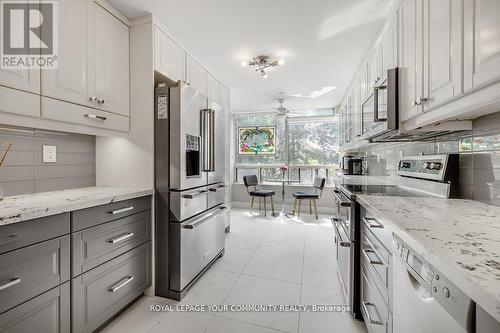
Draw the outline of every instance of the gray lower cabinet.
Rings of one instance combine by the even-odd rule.
[[[70,239],[68,235],[62,237],[43,242],[16,250],[0,255],[0,313],[5,311],[69,280],[70,250]]]
[[[151,210],[146,211],[80,231],[72,234],[72,277],[79,275],[144,243],[150,240],[151,234]]]
[[[151,243],[148,242],[136,248],[71,280],[72,300],[72,332],[91,332],[98,328],[126,305],[139,296],[151,285]]]
[[[66,333],[70,333],[70,283],[69,281],[42,294],[26,302],[19,305],[0,315],[0,332],[5,333],[30,333],[37,332]]]

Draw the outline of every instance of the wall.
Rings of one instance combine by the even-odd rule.
[[[420,142],[378,145],[370,148],[362,153],[366,159],[368,175],[376,175],[395,176],[398,158],[402,156],[454,153],[460,154],[460,197],[476,200],[500,206],[500,113],[491,115],[479,118],[473,122],[473,132],[458,138],[446,140],[435,140],[431,142]]]
[[[4,196],[92,186],[95,186],[95,136],[33,129],[2,126],[0,130],[0,154],[3,155],[9,143],[13,144],[3,164],[0,168],[0,185],[4,190]],[[53,163],[42,163],[42,145],[55,145],[57,150],[57,161]]]

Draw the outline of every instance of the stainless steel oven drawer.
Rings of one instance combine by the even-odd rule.
[[[70,250],[70,237],[67,235],[62,237],[40,243],[26,247],[0,255],[0,313],[5,311],[31,298],[59,285],[64,282],[69,280]]]
[[[170,289],[179,292],[183,290],[211,261],[217,257],[224,248],[225,242],[225,221],[229,212],[229,208],[222,206],[218,206],[205,214],[182,223],[170,223],[170,237],[172,253],[171,257],[172,263],[170,274]]]
[[[213,184],[215,185],[210,185],[208,188],[208,208],[211,208],[216,206],[225,202],[226,185],[222,184]]]
[[[150,240],[151,234],[151,211],[149,210],[143,212],[107,223],[83,230],[72,234],[72,277],[75,277],[140,245]]]
[[[379,290],[377,288],[375,284],[374,279],[369,270],[366,266],[362,264],[361,275],[361,310],[368,333],[384,333],[391,332],[390,328],[392,319],[390,310]]]
[[[151,243],[148,242],[126,253],[71,280],[71,290],[72,332],[93,332],[130,302],[143,293],[151,284]]]
[[[354,248],[354,244],[350,240],[341,222],[334,219],[335,240],[337,252],[336,254],[338,265],[338,273],[342,289],[346,301],[350,306],[352,302],[352,289],[353,279],[351,270],[353,268],[351,264]]]
[[[194,216],[201,213],[207,209],[208,201],[208,194],[209,192],[207,187],[202,187],[196,189],[178,192],[172,191],[170,193],[170,209],[176,220],[177,221],[181,222]]]

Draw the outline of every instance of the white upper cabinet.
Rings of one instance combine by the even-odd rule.
[[[438,106],[446,103],[458,96],[462,93],[462,6],[460,1],[452,0],[424,0],[424,17],[423,28],[424,55],[423,59],[424,63],[424,93],[422,97],[422,105],[424,113]]]
[[[12,69],[0,68],[0,86],[4,86],[20,90],[38,94],[40,93],[40,70],[18,69]]]
[[[159,27],[155,26],[154,35],[154,60],[155,70],[162,74],[173,81],[178,81],[180,80],[185,81],[185,68],[186,52],[164,32]]]
[[[399,27],[400,31],[399,35],[400,57],[399,89],[400,105],[400,120],[404,121],[420,114],[422,110],[420,101],[417,100],[422,94],[422,77],[423,73],[422,64],[422,58],[423,54],[422,45],[422,17],[423,11],[422,0],[406,0],[399,9]]]
[[[376,86],[379,81],[382,77],[381,62],[381,51],[380,44],[376,44],[373,50],[371,55],[368,60],[368,71],[367,84],[369,92],[374,86]]]
[[[186,53],[186,83],[206,95],[207,77],[207,73],[204,67],[195,59],[190,55]]]
[[[90,85],[94,82],[95,78],[94,72],[89,61],[89,56],[91,52],[88,38],[91,34],[92,30],[91,22],[91,13],[93,9],[93,2],[86,0],[67,0],[59,2],[58,7],[59,38],[58,55],[58,68],[55,70],[42,70],[42,95],[79,104],[90,106],[95,106],[90,100],[91,96]]]
[[[496,0],[464,0],[464,42],[464,87],[467,92],[495,82],[500,81],[500,1]]]
[[[388,25],[382,36],[381,41],[381,59],[382,75],[385,79],[387,76],[387,70],[398,67],[398,58],[397,60],[398,50],[397,46],[398,44],[398,18],[397,13],[391,20]]]
[[[127,116],[129,115],[129,31],[128,27],[100,6],[94,3],[93,19],[94,21],[94,32],[93,37],[94,41],[95,77],[95,95],[97,98],[97,108],[107,111]]]

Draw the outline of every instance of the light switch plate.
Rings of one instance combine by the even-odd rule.
[[[56,161],[56,146],[48,145],[44,145],[42,146],[43,158],[43,163],[55,163]]]

